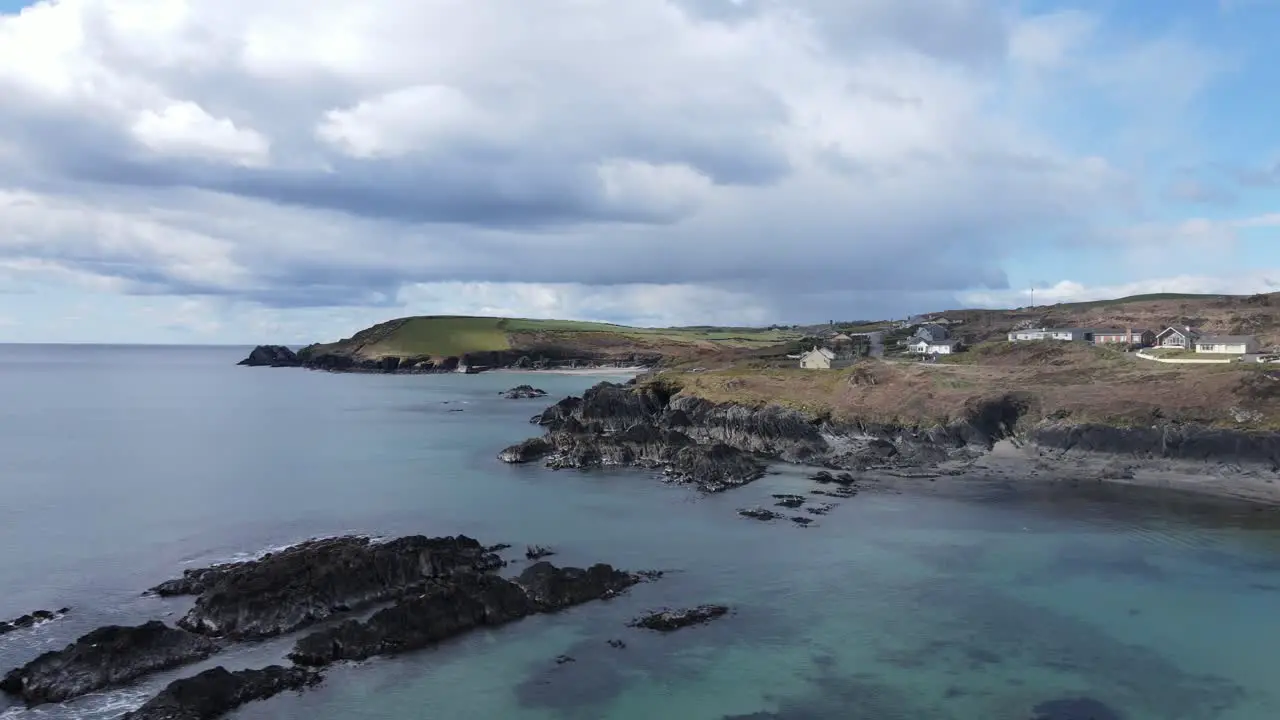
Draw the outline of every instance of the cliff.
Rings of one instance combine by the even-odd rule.
[[[666,360],[686,360],[726,353],[749,351],[776,346],[791,339],[794,333],[774,329],[697,327],[681,328],[641,328],[590,322],[473,317],[433,316],[395,319],[366,329],[338,342],[310,345],[295,352],[283,346],[260,345],[238,364],[249,366],[300,367],[333,371],[409,373],[472,372],[495,368],[541,369],[567,367],[649,367]]]
[[[1221,403],[1255,403],[1253,410],[1235,406],[1222,412],[1234,424],[1180,417],[1176,405],[1142,423],[1090,421],[1088,414],[1065,412],[1051,397],[1027,388],[971,395],[953,405],[939,396],[935,414],[886,413],[879,403],[861,407],[808,406],[782,394],[767,400],[718,401],[705,395],[706,376],[664,373],[626,385],[601,383],[579,397],[565,398],[531,420],[544,429],[544,435],[504,450],[498,457],[507,462],[545,461],[552,468],[631,466],[661,469],[674,480],[693,483],[712,493],[758,479],[769,461],[800,463],[853,472],[949,473],[981,459],[1002,440],[1011,440],[1033,455],[1113,461],[1105,470],[1112,473],[1114,463],[1160,461],[1192,473],[1228,468],[1273,474],[1280,469],[1280,435],[1266,424],[1274,416],[1271,398],[1223,396]],[[817,372],[799,375],[798,383],[829,382],[833,377],[864,384],[869,367],[845,374]],[[878,391],[899,397],[900,409],[910,407],[901,387],[888,386]],[[1084,463],[1067,463],[1081,475],[1088,474]],[[1272,383],[1254,376],[1248,374],[1246,381]]]

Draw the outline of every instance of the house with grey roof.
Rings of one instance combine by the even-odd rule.
[[[1155,343],[1156,347],[1193,350],[1202,333],[1188,326],[1180,328],[1172,326],[1157,334]]]
[[[1007,334],[1009,342],[1016,342],[1046,340],[1075,341],[1093,342],[1094,336],[1094,331],[1082,328],[1030,328],[1011,331]]]
[[[917,339],[940,343],[946,340],[950,339],[950,333],[948,329],[936,324],[927,324],[919,326],[913,335],[913,339]]]
[[[1200,353],[1241,355],[1259,352],[1259,342],[1256,336],[1246,335],[1202,335],[1195,340],[1195,352]]]

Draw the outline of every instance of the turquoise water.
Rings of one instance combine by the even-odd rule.
[[[562,563],[608,562],[631,569],[666,568],[667,577],[615,599],[469,636],[427,651],[334,668],[321,688],[248,706],[233,717],[259,719],[390,718],[812,718],[1025,720],[1045,701],[1089,697],[1129,720],[1270,720],[1280,716],[1280,523],[1273,512],[1127,489],[933,484],[924,492],[867,492],[840,504],[808,528],[738,518],[735,508],[771,503],[770,494],[812,489],[802,470],[790,467],[738,491],[706,497],[639,472],[579,473],[500,465],[492,457],[499,448],[533,433],[526,420],[546,403],[498,399],[497,391],[527,380],[557,395],[579,391],[599,379],[554,375],[362,376],[233,367],[244,348],[0,348],[0,618],[43,607],[74,606],[73,615],[32,632],[0,637],[0,666],[13,666],[105,622],[134,622],[184,611],[185,603],[138,597],[141,590],[186,568],[328,533],[467,533],[487,542],[552,545]],[[624,623],[643,609],[706,602],[728,603],[735,614],[705,626],[663,636],[630,629]],[[176,675],[171,673],[134,688],[51,708],[0,711],[2,718],[114,718]],[[281,661],[288,640],[237,648],[202,665],[252,666]]]

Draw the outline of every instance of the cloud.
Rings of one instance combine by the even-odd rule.
[[[311,308],[352,308],[352,321],[424,308],[551,312],[637,322],[721,322],[885,315],[981,287],[997,293],[1008,286],[1006,262],[1063,234],[1105,235],[1112,215],[1129,212],[1143,182],[1134,167],[1051,134],[1035,96],[1112,102],[1145,124],[1175,115],[1215,78],[1216,57],[1183,39],[1156,36],[1116,49],[1101,18],[1081,11],[1021,14],[1010,4],[970,0],[633,0],[628,2],[405,0],[323,5],[297,0],[48,0],[0,20],[0,118],[0,283],[175,298],[187,327],[205,313],[213,335],[276,311],[321,323]]]
[[[1236,201],[1236,195],[1216,183],[1185,175],[1173,178],[1164,189],[1165,198],[1172,201],[1182,203],[1209,205],[1228,205]]]
[[[1280,291],[1280,267],[1264,271],[1253,271],[1246,275],[1221,276],[1185,275],[1146,279],[1127,283],[1103,285],[1089,285],[1078,281],[1064,280],[1048,287],[1034,289],[1036,306],[1076,302],[1083,302],[1157,293],[1245,295]],[[1004,308],[1025,306],[1031,301],[1028,291],[1006,291],[994,292],[984,291],[962,294],[961,299],[967,306],[983,308]]]

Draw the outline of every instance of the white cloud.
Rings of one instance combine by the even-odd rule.
[[[1100,18],[1076,10],[1032,15],[980,0],[811,0],[722,3],[703,0],[468,2],[461,0],[369,0],[363,3],[227,0],[55,0],[0,17],[0,97],[0,200],[0,255],[12,283],[66,283],[113,292],[164,293],[193,301],[147,315],[222,335],[249,321],[293,332],[275,308],[377,306],[324,311],[285,309],[320,333],[340,311],[359,321],[427,307],[446,313],[491,306],[512,314],[555,313],[646,322],[729,322],[893,313],[915,293],[1003,287],[1005,260],[1036,250],[1030,238],[1071,232],[1095,236],[1138,195],[1141,168],[1054,137],[1031,93],[1073,107],[1101,92],[1147,124],[1178,113],[1214,77],[1215,59],[1185,41],[1151,36],[1125,50],[1110,47]],[[1141,247],[1174,236],[1189,246],[1229,240],[1237,227],[1196,219],[1179,226],[1136,227],[1108,235]]]
[[[1062,280],[1051,286],[1035,288],[1034,299],[1036,306],[1101,300],[1156,293],[1245,295],[1280,291],[1280,268],[1261,271],[1256,270],[1244,275],[1217,276],[1199,275],[1183,275],[1147,279],[1126,283],[1103,285],[1093,285],[1071,280]],[[1031,300],[1027,290],[964,292],[959,298],[966,306],[984,308],[1006,308],[1027,306]]]
[[[146,110],[141,112],[130,128],[134,138],[153,151],[166,154],[218,160],[224,159],[250,166],[265,164],[269,154],[269,142],[256,131],[238,127],[229,119],[212,117],[199,105],[189,101],[171,103],[160,111]]]

